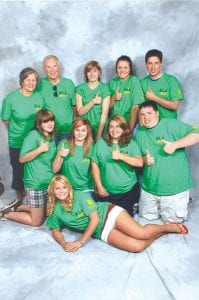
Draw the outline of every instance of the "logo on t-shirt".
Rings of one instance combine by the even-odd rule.
[[[94,208],[95,206],[95,204],[92,199],[87,199],[87,203],[90,208]]]
[[[39,104],[35,104],[34,107],[36,111],[38,111],[42,109],[42,106]]]
[[[159,90],[159,95],[162,96],[166,96],[168,94],[168,90],[167,89],[163,89],[163,88]]]
[[[158,136],[157,138],[156,136],[156,139],[155,143],[158,144],[165,144],[164,139],[165,141],[164,137]]]

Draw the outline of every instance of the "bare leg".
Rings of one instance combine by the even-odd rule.
[[[18,206],[16,210],[18,212],[23,212],[21,211],[25,212],[29,212],[30,214],[31,209],[27,204],[23,204],[19,206]]]
[[[137,253],[142,251],[150,245],[152,244],[152,243],[156,238],[144,240],[139,240],[131,237],[121,232],[116,229],[112,229],[108,237],[108,244],[109,244],[118,248],[124,250],[131,252]]]
[[[116,220],[115,227],[117,230],[129,236],[139,240],[145,240],[157,238],[159,236],[168,233],[182,233],[182,230],[177,224],[173,223],[159,225],[157,224],[153,224],[141,225],[130,216],[126,211],[122,211],[118,216]]]
[[[16,190],[16,198],[20,201],[22,201],[24,196],[25,196],[25,191],[20,191]]]
[[[4,217],[11,220],[21,223],[33,226],[40,226],[44,222],[45,216],[45,208],[30,208],[30,213],[28,212],[11,212],[7,214],[4,214]]]

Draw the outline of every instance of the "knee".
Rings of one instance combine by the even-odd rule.
[[[142,244],[144,243],[135,242],[137,243],[134,242],[130,250],[130,252],[135,253],[139,253],[143,251],[146,247],[146,246]]]
[[[41,221],[32,221],[32,226],[37,227],[41,226],[43,224],[44,220],[39,220]]]

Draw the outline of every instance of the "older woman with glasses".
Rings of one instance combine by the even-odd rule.
[[[47,76],[40,80],[38,89],[41,93],[45,101],[45,108],[51,110],[55,116],[56,122],[56,134],[55,139],[56,143],[65,138],[69,136],[72,128],[72,124],[74,117],[75,93],[75,89],[73,81],[67,78],[61,76],[61,65],[59,59],[54,55],[49,55],[44,58],[43,63],[44,72]]]
[[[25,137],[29,132],[32,128],[34,124],[34,119],[36,115],[38,110],[42,108],[44,104],[43,98],[39,92],[35,91],[38,83],[39,77],[38,73],[31,67],[28,67],[23,69],[20,73],[19,78],[20,88],[14,91],[7,95],[3,101],[2,109],[1,114],[1,118],[3,122],[8,128],[8,137],[10,160],[13,172],[12,183],[11,187],[16,191],[16,199],[8,205],[11,206],[18,205],[22,202],[24,194],[23,175],[23,165],[19,161],[19,156],[22,145]]]

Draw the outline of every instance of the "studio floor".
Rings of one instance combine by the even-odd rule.
[[[190,231],[188,235],[167,234],[154,242],[151,246],[141,253],[136,254],[123,251],[112,247],[98,240],[92,239],[76,253],[67,253],[52,239],[50,231],[45,225],[35,228],[10,221],[0,221],[0,299],[11,300],[65,300],[73,300],[77,299],[86,300],[174,300],[199,300],[199,236],[198,232],[199,224],[199,200],[194,196],[190,209],[190,219],[186,223]],[[0,198],[0,207],[11,200],[12,191],[4,193]],[[75,239],[80,234],[64,229],[64,234],[69,241]],[[146,221],[136,216],[140,223],[144,224]]]

